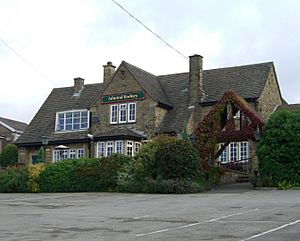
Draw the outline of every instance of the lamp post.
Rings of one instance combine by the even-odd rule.
[[[47,146],[49,141],[48,138],[48,136],[44,136],[46,135],[42,136],[42,147],[41,147],[43,151],[43,153],[41,157],[39,158],[41,159],[40,162],[45,162],[46,160],[46,150],[45,146]]]

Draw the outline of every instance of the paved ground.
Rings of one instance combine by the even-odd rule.
[[[198,194],[176,195],[124,194],[110,193],[78,193],[56,194],[0,194],[0,240],[80,240],[149,241],[168,240],[177,241],[185,240],[189,241],[200,240],[228,240],[232,241],[239,240],[272,241],[277,240],[300,241],[300,191],[251,190],[249,185],[238,184],[231,186],[224,186],[211,192]]]

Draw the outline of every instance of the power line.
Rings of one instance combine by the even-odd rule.
[[[28,61],[20,54],[10,46],[9,47],[8,43],[1,38],[0,37],[1,42],[10,50],[17,56],[25,63],[29,66],[36,72],[41,76],[56,86],[57,86],[57,84],[47,76],[43,73],[41,71]]]
[[[153,34],[159,39],[162,41],[169,47],[175,51],[179,54],[186,59],[188,59],[188,58],[174,47],[171,45],[161,37],[157,34],[154,32],[141,21],[137,18],[134,16],[121,5],[117,2],[115,0],[111,0],[117,5],[131,17],[135,20],[146,29]]]

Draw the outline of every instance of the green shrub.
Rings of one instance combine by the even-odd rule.
[[[118,173],[123,165],[132,161],[131,157],[123,155],[117,155],[115,154],[107,158],[87,160],[85,164],[81,166],[76,170],[74,174],[77,185],[77,191],[114,191],[117,185],[118,179]]]
[[[145,177],[150,177],[156,179],[159,175],[163,180],[174,179],[193,179],[197,177],[201,171],[200,166],[198,154],[196,150],[189,142],[172,137],[164,136],[160,136],[151,141],[145,145],[143,145],[136,158],[143,166],[141,175]]]
[[[4,172],[0,172],[0,192],[28,192],[29,188],[27,183],[28,177],[28,171],[26,167],[8,167]]]
[[[260,173],[263,185],[269,185],[278,186],[278,184],[283,182],[292,183],[300,183],[300,112],[291,112],[284,110],[273,113],[266,124],[262,137],[257,146],[257,153],[259,160],[259,173]]]
[[[74,175],[75,170],[84,164],[84,160],[78,159],[73,159],[71,160],[66,160],[52,164],[47,165],[45,169],[40,173],[38,180],[39,187],[41,192],[76,192],[76,184],[75,180]]]
[[[5,147],[2,151],[0,155],[0,166],[5,167],[6,167],[12,164],[16,164],[18,160],[18,149],[16,145],[12,144],[9,144],[5,146]]]
[[[163,136],[159,136],[141,147],[141,148],[134,161],[125,164],[119,172],[117,190],[121,192],[134,192],[157,193],[183,193],[203,191],[202,176],[199,160],[197,152],[187,141],[179,140],[175,137]]]
[[[45,170],[41,172],[38,182],[41,192],[75,192],[98,191],[114,191],[117,185],[118,177],[118,172],[124,164],[131,161],[130,157],[122,155],[112,155],[112,156],[100,159],[78,159],[66,160],[52,164],[46,166]]]
[[[214,187],[219,184],[221,177],[223,174],[223,169],[221,167],[213,166],[214,167],[210,167],[204,172],[205,179],[207,182],[207,188],[211,188]]]

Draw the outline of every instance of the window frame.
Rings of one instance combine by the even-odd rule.
[[[106,157],[108,157],[112,155],[113,153],[114,155],[114,141],[107,141],[105,146],[106,148],[105,147],[106,151],[105,155],[106,153]],[[108,148],[111,148],[111,153],[109,156],[108,153]]]
[[[105,142],[101,141],[102,142],[97,142],[97,153],[96,151],[97,155],[97,158],[101,158],[105,157],[106,153],[106,147]],[[100,153],[104,155],[99,155]],[[103,152],[101,151],[103,150]],[[103,149],[102,148],[103,146]]]
[[[136,122],[136,103],[134,102],[130,102],[132,103],[128,103],[127,110],[127,116],[128,114],[127,119],[128,123],[132,123]],[[129,107],[134,106],[134,119],[131,120],[130,118],[131,114],[131,108]]]
[[[118,108],[119,109],[117,104],[112,104],[114,105],[110,105],[110,114],[109,119],[110,117],[110,124],[117,124],[118,122],[118,110],[119,112]],[[113,107],[116,107],[116,112],[114,112],[116,114],[113,119],[112,113],[113,114]]]
[[[115,143],[115,148],[114,153],[117,154],[123,154],[124,152],[124,141],[122,140],[116,140]],[[118,143],[121,143],[121,152],[118,152]]]
[[[55,132],[71,132],[87,130],[89,128],[89,124],[90,112],[88,109],[77,109],[75,110],[71,110],[56,112],[55,127]],[[86,122],[82,122],[85,117],[82,113],[86,113]],[[74,113],[78,113],[79,111],[79,117],[75,117]],[[76,124],[79,128],[77,129],[73,128]],[[79,122],[75,122],[74,119],[79,119]]]

